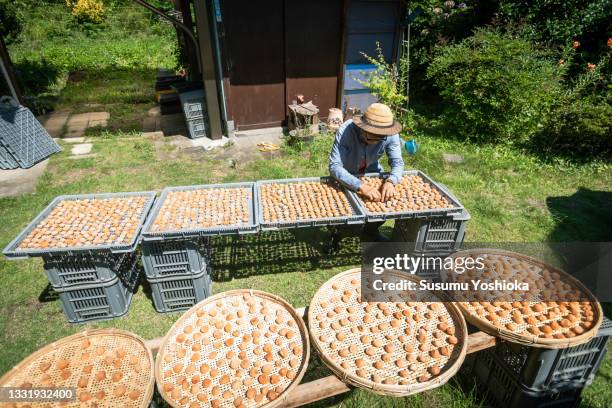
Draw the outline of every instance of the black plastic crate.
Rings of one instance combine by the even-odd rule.
[[[541,390],[563,386],[573,385],[582,387],[591,383],[606,353],[609,338],[612,334],[612,321],[604,317],[601,327],[595,337],[585,344],[563,349],[546,349],[529,347],[507,342],[500,342],[489,351],[494,353],[504,367],[513,374],[524,387],[534,390]]]
[[[141,272],[135,256],[129,256],[124,261],[119,275],[107,282],[73,286],[62,288],[54,288],[61,300],[64,313],[70,323],[82,323],[94,320],[106,320],[121,316],[127,313],[134,293],[138,284]]]
[[[203,89],[197,89],[191,90],[182,92],[181,91],[179,95],[181,103],[186,120],[190,120],[207,116],[207,108],[206,103],[205,94]]]
[[[75,255],[66,255],[64,254],[43,256],[44,266],[45,271],[52,286],[56,288],[77,285],[108,282],[117,276],[123,262],[130,254],[115,254],[109,253],[91,254],[86,253]]]
[[[210,133],[208,129],[208,119],[205,115],[205,117],[187,119],[187,125],[189,133],[189,137],[192,139],[198,139],[196,138],[206,137]]]
[[[208,239],[204,238],[194,239],[162,241],[144,241],[141,243],[142,261],[145,273],[148,278],[163,278],[175,275],[194,274],[206,269],[208,262],[209,255],[208,250]]]
[[[447,255],[456,250],[459,250],[464,240],[467,224],[471,217],[467,210],[464,209],[461,213],[440,217],[415,218],[411,219],[397,219],[392,233],[392,240],[399,242],[405,242],[414,243],[414,247],[409,248],[410,251],[425,253],[440,253],[445,252]]]
[[[485,398],[488,406],[495,408],[534,408],[538,407],[557,408],[570,408],[577,407],[580,403],[583,387],[572,386],[564,388],[550,388],[546,390],[536,391],[523,387],[503,365],[494,354],[486,351],[474,353],[467,357],[461,369],[461,377],[465,385],[475,388],[477,393]]]
[[[167,278],[148,278],[154,305],[157,312],[164,313],[178,311],[188,309],[200,301],[205,299],[212,294],[212,281],[207,268],[196,274],[192,274],[178,275]]]

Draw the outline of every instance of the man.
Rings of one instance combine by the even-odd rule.
[[[395,195],[395,184],[401,181],[404,166],[399,135],[402,127],[394,118],[390,108],[382,103],[374,103],[368,107],[364,114],[347,121],[338,129],[329,159],[329,167],[330,175],[348,188],[356,192],[368,200],[377,201],[387,201]],[[366,173],[378,173],[383,171],[379,161],[385,151],[389,159],[390,175],[383,184],[380,191],[363,183],[358,177]],[[370,238],[376,241],[384,241],[389,240],[377,230],[383,223],[366,223],[364,231]]]

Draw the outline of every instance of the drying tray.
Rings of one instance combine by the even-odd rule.
[[[483,317],[479,317],[468,302],[456,302],[457,307],[461,310],[468,322],[483,331],[489,334],[511,342],[529,346],[552,349],[559,349],[571,347],[586,343],[596,335],[603,320],[603,311],[598,301],[588,289],[578,280],[565,272],[534,258],[516,252],[494,249],[473,249],[456,252],[448,257],[458,257],[475,256],[487,254],[513,258],[527,262],[537,268],[559,274],[561,280],[571,285],[582,292],[591,304],[594,312],[593,325],[582,334],[567,339],[554,339],[544,338],[530,334],[525,336],[504,327],[500,327],[492,324]],[[443,269],[443,279],[451,281],[454,274]],[[509,317],[499,319],[504,324],[511,322],[513,318]],[[530,326],[526,322],[518,325],[521,330],[525,330]],[[565,330],[561,328],[552,333],[553,335]],[[560,322],[563,316],[553,320]],[[542,314],[548,311],[549,307],[545,311],[536,314]],[[548,318],[543,324],[552,321]]]
[[[41,124],[35,117],[30,110],[22,106],[14,107],[10,106],[7,108],[0,108],[0,144],[18,165],[23,168],[28,168],[45,159],[52,154],[61,151],[61,147],[54,141]],[[11,160],[5,157],[5,162],[12,166]]]
[[[258,204],[259,219],[261,230],[276,230],[282,228],[311,227],[331,225],[352,224],[364,224],[365,217],[361,207],[358,203],[354,196],[346,192],[337,181],[327,175],[322,177],[297,178],[289,179],[265,180],[261,180],[257,182],[257,188],[260,200]],[[280,184],[303,183],[309,182],[332,183],[339,188],[339,191],[345,195],[353,211],[353,215],[349,216],[304,219],[292,221],[265,221],[263,215],[263,209],[264,203],[261,202],[261,186],[264,184]]]
[[[106,193],[100,194],[72,195],[64,195],[56,197],[14,240],[10,242],[3,251],[4,255],[13,259],[24,259],[30,256],[34,257],[52,254],[72,255],[81,254],[85,252],[95,253],[102,251],[109,251],[113,253],[121,253],[132,252],[135,250],[139,240],[139,234],[143,224],[154,202],[156,193],[149,190],[149,192]],[[129,244],[116,245],[112,244],[103,244],[92,246],[86,246],[37,249],[33,248],[17,249],[20,244],[51,212],[60,202],[72,200],[102,199],[130,197],[133,196],[143,196],[148,197],[139,219],[139,224],[134,235]]]
[[[453,206],[452,208],[428,209],[424,210],[399,212],[377,213],[371,213],[366,207],[363,201],[357,193],[349,190],[349,193],[359,205],[361,212],[363,212],[368,222],[384,221],[390,219],[414,218],[436,216],[447,216],[453,214],[461,213],[464,208],[457,198],[443,185],[434,181],[424,173],[418,170],[408,170],[403,172],[403,176],[418,176],[422,178],[424,182],[430,184],[440,192]],[[392,173],[386,172],[380,173],[366,173],[364,177],[379,177],[385,179]]]
[[[289,303],[275,295],[255,290],[231,290],[208,298],[195,305],[176,321],[163,339],[156,359],[155,374],[160,395],[174,408],[181,408],[188,405],[174,400],[169,393],[175,390],[165,390],[165,383],[168,378],[175,383],[182,373],[177,374],[172,370],[178,364],[182,364],[187,372],[189,363],[198,367],[192,374],[200,376],[201,385],[205,379],[210,379],[210,373],[214,367],[219,371],[215,377],[221,379],[223,375],[229,375],[229,382],[220,386],[222,392],[230,391],[233,395],[232,399],[224,398],[219,407],[234,408],[233,396],[242,398],[244,406],[249,408],[258,407],[270,408],[283,404],[290,391],[299,384],[307,368],[309,357],[309,340],[306,326],[300,316]],[[258,355],[254,353],[253,341],[244,350],[247,354],[248,368],[237,367],[244,370],[245,378],[254,380],[252,385],[241,384],[239,388],[233,389],[232,384],[236,379],[230,366],[231,360],[227,358],[227,352],[231,351],[236,354],[231,358],[237,360],[242,340],[239,336],[234,344],[227,346],[225,342],[227,338],[233,338],[233,335],[224,335],[219,339],[215,337],[216,327],[207,320],[226,319],[221,311],[224,306],[231,308],[233,314],[242,309],[245,313],[245,322],[238,330],[240,336],[248,335],[259,329],[250,321],[255,317],[271,328],[276,322],[267,323],[259,309],[251,314],[244,297],[266,302],[267,307],[283,312],[294,323],[291,329],[296,336],[288,340],[288,356],[283,356],[279,353],[281,348],[262,334],[262,340],[258,347],[273,344],[275,362],[285,368],[291,359],[298,359],[298,364],[293,368],[295,375],[293,379],[282,377],[280,384],[287,387],[273,400],[264,399],[258,403],[244,396],[248,387],[254,387],[261,391],[261,386],[257,377],[253,379],[248,372],[256,365],[270,364],[275,366],[271,374],[279,372],[278,366],[266,361],[263,352]],[[214,397],[211,392],[215,385],[219,385],[216,380],[206,388],[198,386],[198,392],[205,393],[208,402],[199,402],[195,395],[191,394],[189,401],[199,403],[203,406],[208,406],[215,397],[221,399],[221,395]],[[176,355],[176,344],[185,344],[186,353],[180,360]],[[187,325],[193,329],[193,334],[187,335],[182,343],[177,341],[177,337],[185,332]],[[278,324],[275,340],[282,337],[278,332],[288,324]],[[292,342],[300,348],[299,359],[291,347]],[[200,330],[196,330],[200,318],[205,319]],[[201,345],[200,351],[194,351],[192,346],[197,343]],[[210,370],[202,372],[202,365],[208,365]],[[278,385],[266,384],[271,390]],[[193,339],[197,334],[201,334],[201,339]],[[217,352],[216,357],[211,357],[210,352]],[[216,317],[208,316],[208,313],[216,313]],[[219,349],[215,347],[215,343],[220,343]],[[232,324],[232,330],[239,326]],[[198,352],[198,359],[193,357]],[[186,378],[193,378],[189,373]],[[219,361],[215,366],[215,358]],[[239,306],[232,305],[235,301]],[[218,331],[226,332],[224,328]]]
[[[31,383],[33,387],[44,387],[40,367],[43,362],[53,362],[47,371],[54,386],[59,386],[58,382],[63,382],[60,386],[76,388],[76,400],[61,406],[77,408],[83,405],[79,400],[81,388],[77,386],[82,373],[81,369],[88,365],[93,365],[88,381],[88,385],[99,384],[99,387],[87,388],[91,395],[91,401],[97,401],[101,406],[135,408],[145,408],[149,406],[153,396],[155,380],[153,373],[153,355],[140,337],[127,331],[116,329],[95,329],[81,332],[61,339],[43,347],[27,357],[0,378],[0,387],[20,387],[24,382]],[[60,370],[56,368],[59,360],[70,360],[71,377],[66,381],[59,378]],[[74,369],[73,356],[82,357],[83,353],[89,353],[88,363],[77,361],[81,366],[77,373]],[[119,398],[113,394],[116,386],[124,384],[127,388],[125,394]],[[111,362],[111,369],[104,360],[108,355],[122,364],[117,368]],[[112,381],[112,375],[117,372],[124,373],[123,378],[117,382]],[[59,406],[59,403],[31,403],[32,407],[41,406]],[[95,376],[101,370],[106,371],[106,378],[100,381],[96,380]],[[131,390],[139,391],[139,397],[133,401],[128,395]],[[104,401],[100,402],[95,396],[98,391],[105,391]],[[116,352],[120,349],[126,350],[126,355],[118,360]],[[89,341],[91,345],[83,351],[84,341]],[[96,351],[98,347],[105,351],[99,356]],[[129,376],[124,374],[129,371]]]
[[[468,335],[465,320],[454,304],[446,302],[445,294],[438,292],[431,292],[427,294],[440,301],[437,311],[430,310],[435,315],[428,319],[420,311],[422,319],[417,323],[413,317],[402,317],[399,326],[395,328],[388,326],[374,334],[369,329],[394,318],[392,314],[382,319],[363,309],[371,304],[375,312],[379,313],[378,304],[387,305],[391,310],[400,311],[395,303],[389,302],[360,303],[356,296],[351,295],[349,302],[341,302],[339,298],[346,289],[353,292],[355,288],[361,288],[361,268],[355,268],[336,275],[320,287],[312,299],[308,312],[308,323],[313,344],[323,361],[338,378],[347,383],[381,395],[405,396],[425,391],[443,385],[458,371],[466,356]],[[429,358],[427,362],[410,361],[403,367],[398,367],[394,361],[405,359],[409,352],[402,347],[412,345],[415,357],[422,353],[428,354],[429,350],[419,351],[419,343],[416,336],[420,327],[427,327],[427,342],[431,347],[432,332],[440,321],[435,318],[441,315],[447,316],[449,326],[454,327],[454,335],[457,341],[448,357],[442,356]],[[364,350],[371,347],[363,343],[360,338],[365,335],[369,336],[372,342],[379,339],[383,344],[392,343],[395,349],[389,352],[393,356],[380,370],[373,367],[371,358],[366,356]],[[356,318],[340,327],[341,332],[346,334],[346,339],[340,340],[336,336],[340,333],[329,325],[340,322],[348,312],[335,313],[333,309],[340,305],[348,307],[356,307]],[[387,271],[380,277],[395,280],[408,280],[419,282],[418,278],[396,271]],[[424,382],[417,382],[416,378],[424,373],[432,365],[442,366],[441,372]],[[367,379],[356,375],[355,360],[357,356],[366,360],[366,364],[363,368],[367,373]],[[377,374],[383,379],[392,378],[397,384],[385,384],[371,380],[372,374]],[[349,352],[347,356],[335,358],[331,355],[338,355],[338,351],[356,345],[357,352]],[[398,373],[403,370],[409,371],[410,364],[417,364],[418,371],[403,378]],[[411,333],[407,335],[408,341],[402,341],[399,337],[404,334],[408,326],[406,320],[410,320]],[[332,350],[327,340],[338,340],[336,351]],[[387,353],[380,347],[376,352],[376,360],[380,361],[381,355]],[[367,324],[362,321],[365,315],[373,316],[373,320]],[[365,330],[353,334],[352,330],[364,325]],[[397,336],[393,341],[384,337],[392,333]],[[345,369],[340,365],[346,362],[352,367]],[[324,302],[329,305],[325,308],[320,305]],[[417,301],[415,303],[426,305],[426,302]],[[407,306],[414,311],[417,306]],[[430,364],[442,360],[442,364]],[[319,336],[326,336],[325,342]],[[329,312],[335,314],[330,319]],[[427,301],[427,312],[430,303]],[[319,327],[322,322],[325,328]],[[407,292],[403,292],[409,300]],[[403,380],[407,384],[399,384]],[[322,316],[321,321],[316,316]]]
[[[243,182],[239,183],[234,183],[171,187],[164,189],[161,195],[146,222],[142,231],[142,236],[144,241],[167,240],[173,240],[215,235],[254,233],[258,231],[257,192],[254,182]],[[151,230],[152,226],[160,211],[169,193],[173,191],[187,191],[207,189],[231,189],[233,188],[245,188],[251,190],[251,197],[248,201],[249,215],[249,224],[243,224],[226,225],[214,227],[161,231],[155,232]]]

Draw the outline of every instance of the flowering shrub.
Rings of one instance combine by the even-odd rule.
[[[100,24],[104,19],[104,15],[105,9],[102,0],[66,0],[66,4],[71,10],[73,17],[80,23],[87,23]]]

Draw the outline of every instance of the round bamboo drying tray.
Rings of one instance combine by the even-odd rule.
[[[116,329],[96,329],[81,332],[61,339],[38,350],[26,358],[0,378],[0,387],[71,387],[76,389],[76,399],[71,402],[35,402],[27,403],[32,407],[80,407],[95,403],[99,407],[116,407],[145,408],[149,406],[154,392],[153,356],[141,338],[132,333]],[[23,402],[16,405],[25,406]],[[104,378],[99,374],[104,372]]]
[[[382,395],[405,396],[435,388],[445,383],[457,372],[465,357],[467,349],[467,328],[461,312],[451,303],[445,302],[444,294],[429,292],[429,297],[433,302],[414,301],[409,292],[401,292],[393,302],[361,303],[358,298],[360,294],[360,267],[340,273],[321,286],[311,301],[308,313],[309,328],[314,346],[327,366],[344,382]],[[383,275],[386,280],[412,280],[418,282],[414,277],[395,271],[388,271]],[[447,355],[439,354],[443,348]],[[440,370],[435,372],[433,367]]]
[[[288,302],[275,295],[255,290],[233,290],[218,294],[202,301],[191,308],[174,324],[164,338],[156,359],[155,373],[160,394],[173,407],[263,407],[270,408],[283,404],[290,390],[300,382],[307,367],[309,356],[309,341],[306,327],[302,319]]]
[[[499,325],[494,324],[485,317],[487,313],[484,309],[478,312],[483,306],[476,307],[473,302],[456,302],[468,322],[485,332],[508,341],[534,347],[557,349],[576,346],[587,342],[595,336],[602,322],[603,312],[599,303],[589,290],[578,280],[565,272],[534,258],[514,252],[495,249],[473,249],[454,253],[450,257],[460,257],[484,255],[493,256],[504,265],[508,265],[515,260],[528,266],[529,270],[521,273],[529,273],[532,279],[542,280],[540,273],[547,272],[551,274],[555,274],[551,281],[564,283],[581,292],[583,301],[537,302],[532,301],[526,302],[511,301],[487,302],[487,306],[495,308],[494,313],[501,313],[503,308],[508,311],[507,315],[498,319]],[[579,318],[573,322],[569,320],[577,317],[571,312],[572,307],[579,308],[581,314],[588,307],[592,312],[592,318],[590,322]],[[529,307],[528,316],[532,316],[539,334],[532,333],[534,324],[525,321],[525,314],[522,310]],[[546,327],[550,328],[549,338],[543,337],[545,333],[539,329]],[[446,272],[446,279],[455,280],[455,274]],[[521,314],[521,318],[513,318],[514,311]],[[533,308],[536,304],[541,306],[535,306],[542,311],[534,311]],[[562,310],[559,309],[562,303],[567,303]],[[517,328],[510,331],[507,325]],[[580,326],[579,333],[573,331]],[[565,337],[569,332],[572,337]],[[564,336],[556,339],[555,336]]]

